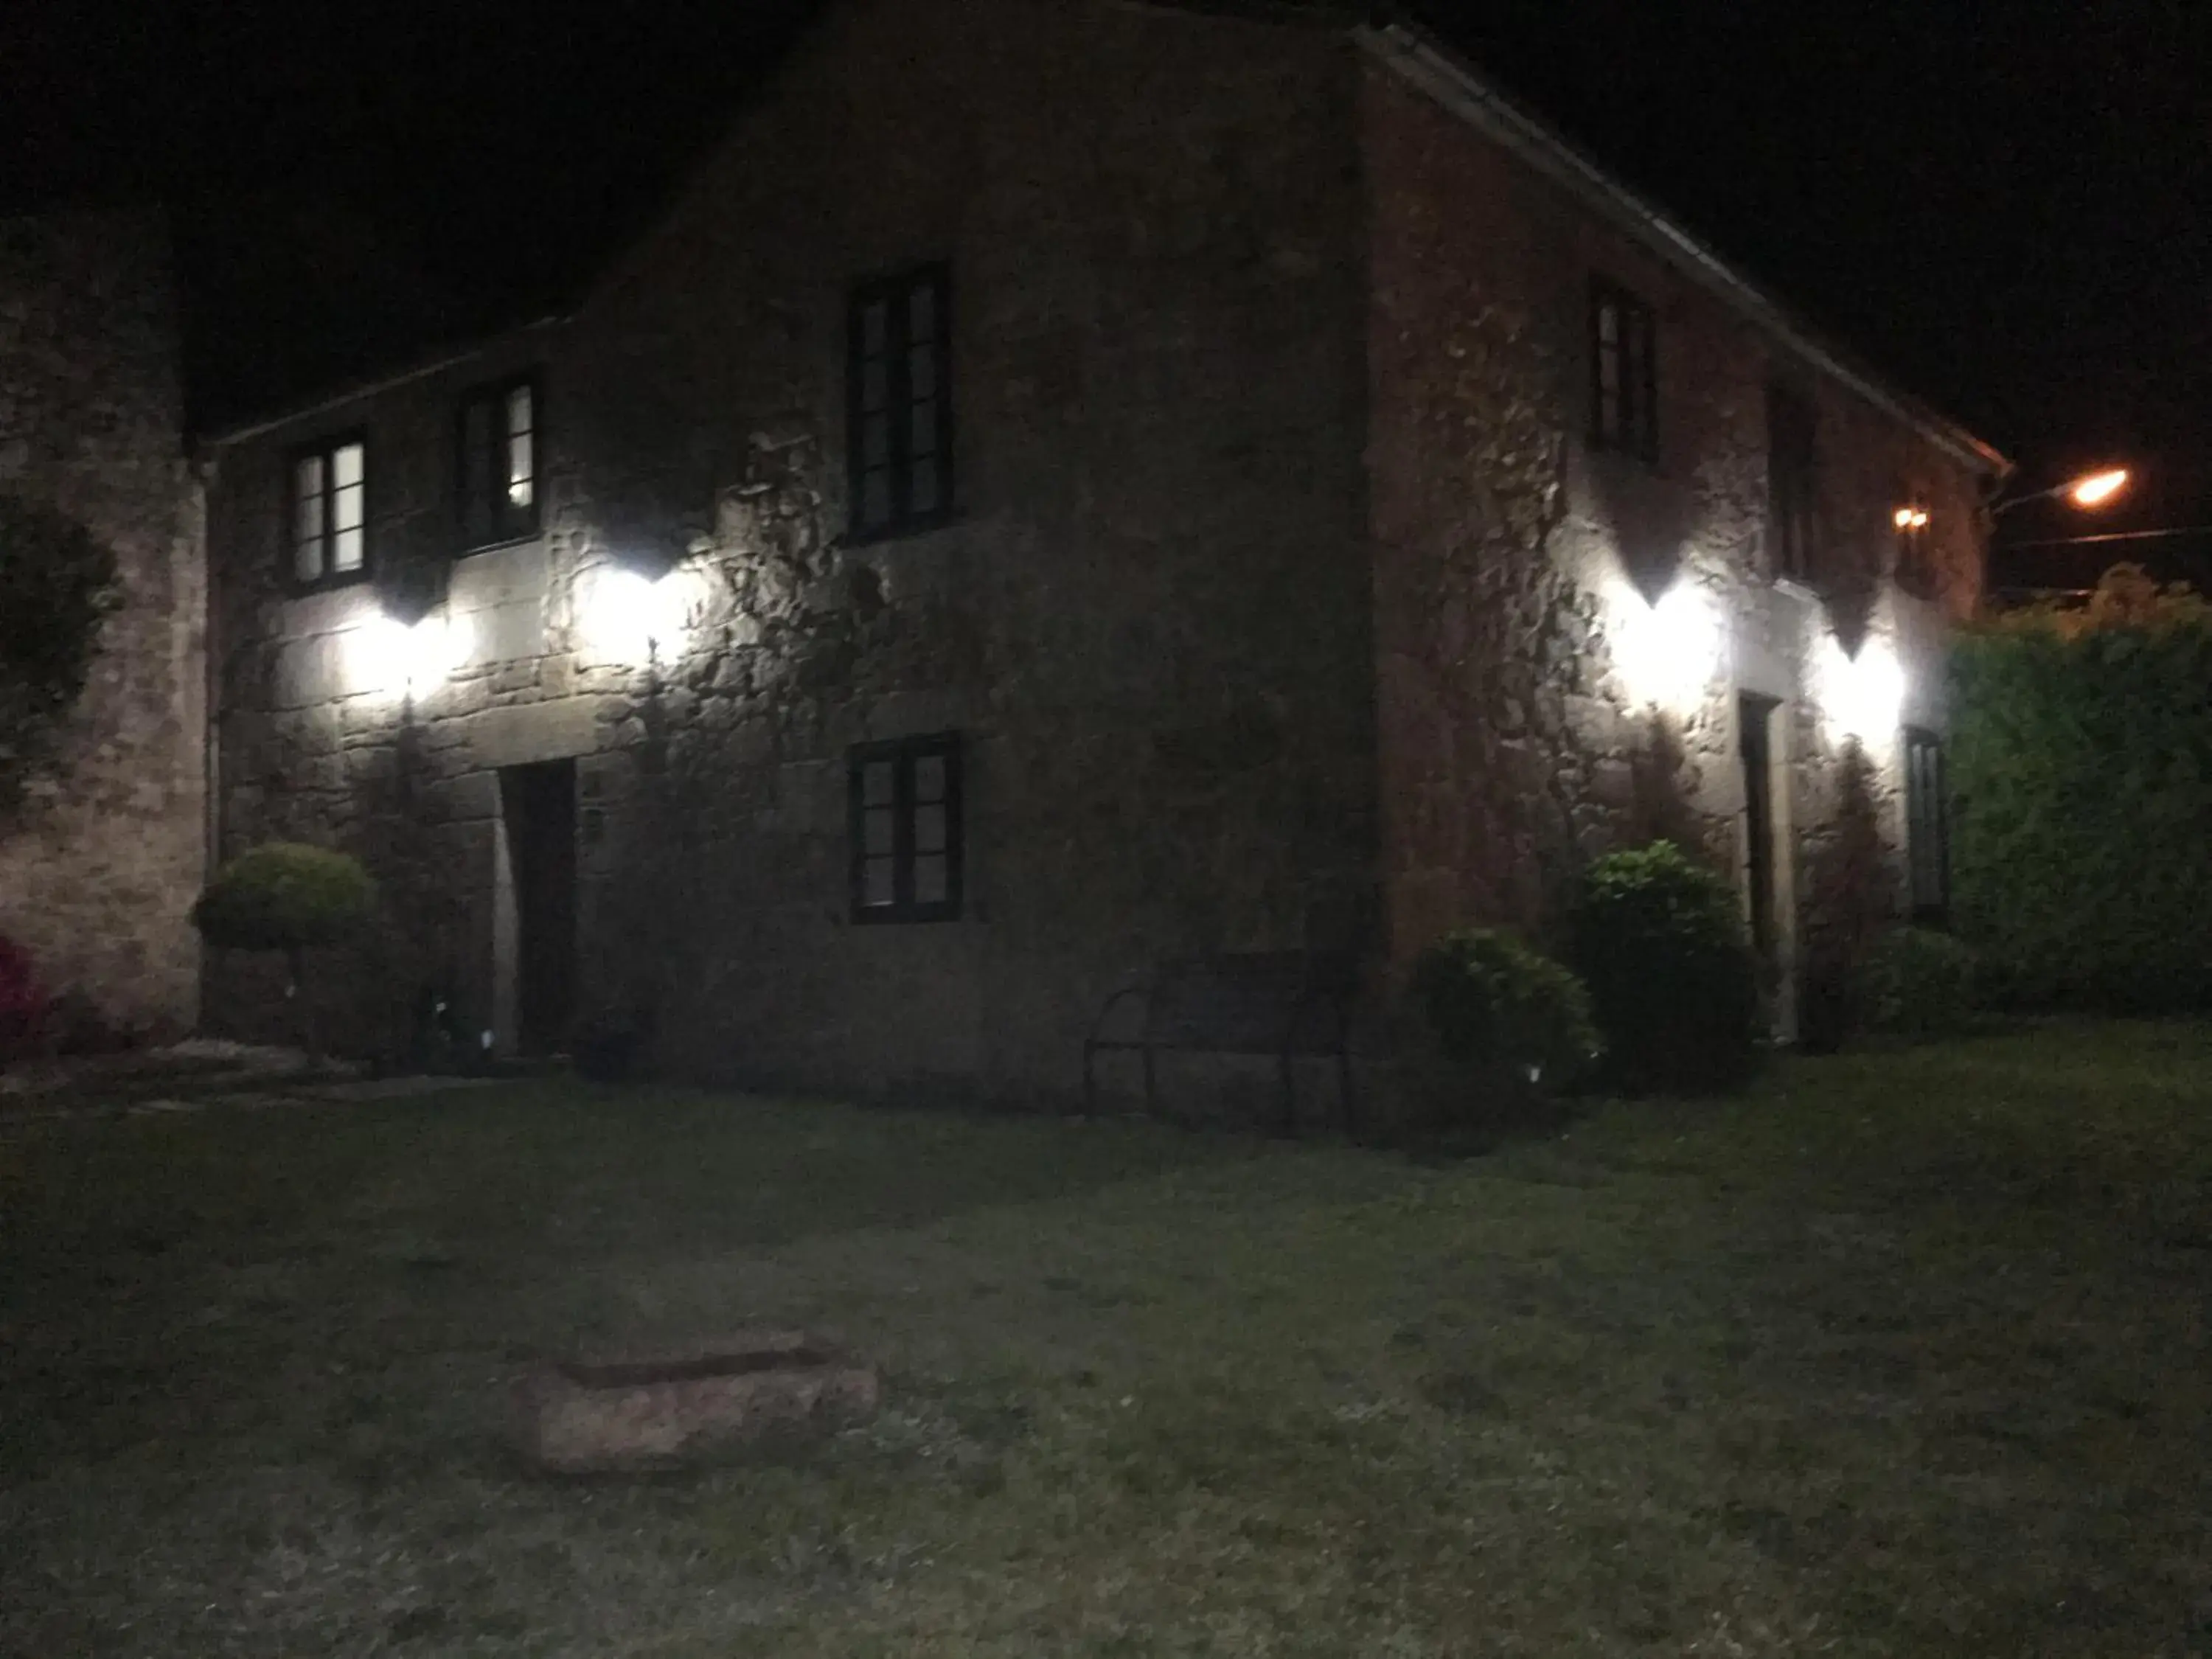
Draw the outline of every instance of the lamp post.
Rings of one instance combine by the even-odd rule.
[[[2079,507],[2090,510],[2106,504],[2121,493],[2132,480],[2128,469],[2114,468],[2083,475],[2048,489],[1990,503],[1987,510],[1992,518],[2033,502],[2063,495]]]

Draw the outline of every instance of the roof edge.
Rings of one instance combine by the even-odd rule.
[[[465,345],[446,349],[398,369],[342,382],[274,413],[190,436],[195,450],[218,450],[258,437],[290,424],[456,368],[513,341],[566,324],[572,313],[562,312],[541,317],[483,337]]]
[[[2001,478],[2014,471],[2014,463],[2002,452],[1919,399],[1856,363],[1684,228],[1604,171],[1552,128],[1519,106],[1418,22],[1395,15],[1355,27],[1352,36],[1366,52],[1601,213],[1616,226],[1684,267],[1706,289],[1820,371],[1851,388],[1876,408],[1903,422],[1976,471]]]

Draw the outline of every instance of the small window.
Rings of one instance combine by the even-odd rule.
[[[1767,397],[1769,454],[1769,520],[1771,574],[1802,580],[1810,577],[1814,563],[1818,493],[1816,416],[1813,405],[1803,394],[1783,385],[1770,386]]]
[[[953,505],[953,473],[950,291],[948,267],[936,264],[861,287],[852,296],[848,343],[848,459],[851,530],[855,538],[876,538],[926,529],[946,521]]]
[[[962,754],[957,734],[947,733],[858,746],[849,752],[849,782],[852,909],[856,921],[939,921],[957,918],[963,895]]]
[[[368,574],[366,447],[363,438],[349,435],[295,452],[289,472],[291,574],[300,586],[314,586],[358,579]]]
[[[541,399],[534,380],[524,378],[473,391],[464,398],[459,413],[458,476],[460,525],[464,547],[481,547],[535,535],[539,526]]]
[[[1590,302],[1592,380],[1592,441],[1596,447],[1632,455],[1656,467],[1659,459],[1656,319],[1651,307],[1602,279],[1593,283]]]
[[[1948,867],[1947,780],[1942,744],[1936,734],[1908,727],[1905,736],[1906,830],[1911,906],[1914,920],[1925,925],[1943,925],[1948,914]]]

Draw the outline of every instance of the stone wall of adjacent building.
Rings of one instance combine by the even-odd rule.
[[[1362,141],[1372,194],[1370,468],[1372,483],[1383,867],[1390,957],[1401,961],[1453,926],[1503,924],[1547,937],[1573,874],[1603,851],[1667,835],[1741,872],[1745,803],[1736,718],[1740,692],[1775,698],[1780,793],[1776,1004],[1786,1026],[1800,958],[1822,921],[1846,748],[1828,684],[1847,641],[1859,665],[1896,660],[1907,683],[1903,720],[1940,728],[1943,622],[1972,611],[1980,570],[1975,480],[1960,461],[1740,316],[1701,285],[1379,60],[1364,71]],[[1593,277],[1606,278],[1650,302],[1657,315],[1660,453],[1656,466],[1590,444],[1589,307]],[[1778,376],[1802,388],[1818,407],[1821,535],[1804,584],[1775,580],[1769,538],[1765,387]],[[1900,835],[1894,726],[1864,735],[1869,812],[1885,843],[1883,884],[1893,880]],[[1895,507],[1910,500],[1930,509],[1931,574],[1918,599],[1892,580]]]
[[[206,815],[204,741],[205,574],[200,490],[184,448],[177,311],[165,227],[155,216],[91,214],[0,222],[0,489],[78,521],[116,554],[123,604],[106,622],[89,682],[71,720],[56,771],[33,782],[26,802],[0,819],[0,933],[27,946],[52,987],[76,994],[114,1028],[149,1033],[188,1029],[198,1017],[198,947],[187,915],[204,875]]]
[[[659,1059],[678,1072],[869,1089],[935,1082],[1031,1100],[1072,1091],[1088,1025],[1110,989],[1162,957],[1206,950],[1358,945],[1373,919],[1372,688],[1360,435],[1365,393],[1352,52],[1336,34],[1108,4],[894,4],[849,5],[822,27],[651,235],[571,319],[476,360],[227,446],[217,489],[225,850],[277,833],[356,848],[386,882],[389,926],[349,997],[357,1042],[392,1042],[419,983],[442,976],[488,1015],[498,1006],[498,768],[574,756],[584,796],[582,928],[586,1013],[650,1010]],[[459,672],[410,697],[375,683],[376,586],[290,597],[282,584],[284,454],[300,441],[365,428],[376,545],[432,567],[450,540],[453,399],[469,381],[527,363],[540,373],[550,463],[544,537],[451,562],[447,611],[469,644]],[[933,258],[952,270],[959,514],[942,530],[860,545],[845,536],[846,296],[858,279]],[[854,927],[848,897],[847,750],[857,742],[959,731],[967,760],[967,903],[957,922]],[[641,667],[598,635],[611,561],[677,554],[689,624]],[[244,962],[223,969],[224,1018],[238,1027],[273,1018],[268,981]]]

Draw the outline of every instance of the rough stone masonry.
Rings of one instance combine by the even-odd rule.
[[[78,521],[116,553],[123,605],[106,623],[98,658],[70,728],[58,769],[33,782],[27,802],[0,820],[0,932],[29,950],[51,988],[80,993],[111,1026],[149,1035],[186,1030],[197,1021],[200,952],[187,915],[204,875],[206,816],[204,626],[206,574],[201,493],[185,450],[176,298],[164,222],[151,214],[101,213],[0,222],[0,489]]]

